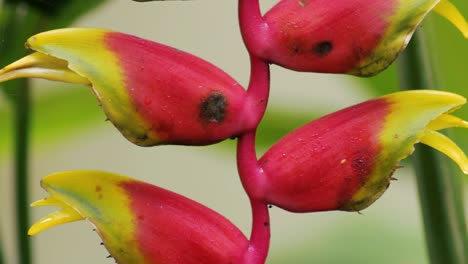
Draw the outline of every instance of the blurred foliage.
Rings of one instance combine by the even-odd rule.
[[[47,23],[46,28],[53,28],[67,26],[69,25],[79,17],[88,12],[94,9],[107,0],[5,0],[5,6],[15,6],[22,5],[32,7],[35,11],[39,13],[48,20]]]
[[[424,250],[422,237],[418,237],[416,232],[404,232],[396,226],[392,227],[385,226],[381,224],[380,219],[374,219],[374,221],[366,221],[366,224],[348,224],[338,225],[325,236],[316,237],[311,235],[309,240],[305,243],[290,245],[284,250],[276,252],[272,252],[268,263],[273,264],[291,263],[290,260],[294,259],[295,263],[323,263],[330,264],[334,263],[359,264],[368,263],[391,264],[417,264],[428,263]],[[370,241],[375,241],[378,236],[378,242],[374,243],[370,243]]]
[[[63,8],[69,4],[73,0],[47,0],[49,1],[41,0],[5,0],[5,4],[14,4],[12,5],[24,4],[32,7],[37,9],[43,14],[47,16],[54,16],[61,12]],[[88,1],[81,1],[84,2],[90,2]]]
[[[99,122],[104,122],[105,118],[95,98],[91,92],[87,87],[77,87],[65,84],[64,86],[71,86],[69,90],[64,90],[44,96],[34,98],[32,109],[32,118],[33,120],[31,128],[33,132],[32,136],[32,140],[39,147],[49,146],[53,143],[58,144],[78,135],[84,131],[93,127]],[[11,147],[12,127],[12,119],[8,118],[11,114],[10,108],[5,105],[0,105],[0,120],[2,120],[2,132],[0,135],[0,158],[5,157],[10,151]]]

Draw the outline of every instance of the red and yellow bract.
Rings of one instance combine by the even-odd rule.
[[[258,56],[287,68],[299,71],[335,73],[347,73],[362,76],[367,76],[376,74],[388,67],[406,46],[417,27],[429,11],[434,10],[448,19],[462,31],[465,37],[468,37],[468,25],[464,19],[450,2],[446,0],[355,0],[351,1],[335,0],[282,0],[266,13],[264,17],[266,30],[261,31],[266,35],[262,35],[262,49],[258,51]]]
[[[18,78],[32,77],[90,85],[101,105],[107,117],[127,139],[136,144],[146,146],[165,144],[205,145],[215,143],[230,137],[234,137],[243,131],[254,128],[258,122],[252,115],[255,104],[251,102],[242,86],[220,69],[201,59],[185,52],[154,42],[125,34],[102,29],[78,28],[67,28],[40,33],[28,39],[26,46],[37,52],[15,62],[0,71],[0,82]]]
[[[214,211],[190,199],[156,186],[123,176],[106,172],[96,171],[68,171],[49,175],[43,178],[42,186],[51,196],[34,203],[33,206],[59,206],[63,209],[53,213],[40,220],[30,228],[29,234],[33,235],[46,229],[64,223],[85,219],[90,220],[103,240],[105,246],[118,263],[164,264],[177,263],[240,263],[247,249],[248,241],[241,231],[228,220]]]
[[[265,201],[291,211],[300,212],[335,210],[358,211],[367,207],[382,195],[390,183],[392,173],[399,165],[399,161],[411,154],[416,143],[421,142],[433,147],[446,154],[456,162],[464,172],[468,174],[468,160],[464,153],[449,139],[435,130],[450,127],[461,127],[468,128],[468,123],[449,114],[467,101],[457,94],[427,90],[394,93],[353,106],[320,118],[302,127],[283,138],[267,151],[259,161],[265,177],[258,180]]]

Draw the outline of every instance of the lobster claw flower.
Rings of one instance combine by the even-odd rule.
[[[35,223],[29,230],[29,235],[33,235],[44,230],[57,225],[69,222],[87,219],[95,226],[97,231],[111,255],[119,263],[240,263],[248,245],[248,239],[230,221],[212,210],[190,199],[164,189],[126,177],[110,173],[97,171],[71,171],[52,174],[44,177],[41,183],[43,188],[50,193],[50,197],[35,202],[31,206],[57,206],[63,208],[47,216]]]
[[[464,173],[468,175],[468,159],[461,149],[452,141],[436,130],[452,127],[468,128],[468,123],[450,114],[466,102],[465,98],[455,94],[439,91],[424,90],[400,92],[391,94],[358,104],[323,117],[305,125],[283,138],[269,149],[259,161],[265,178],[258,181],[263,191],[260,195],[267,202],[293,212],[309,212],[333,210],[358,211],[366,208],[381,196],[388,187],[394,170],[399,167],[399,162],[413,152],[415,143],[420,142],[440,151],[456,162]]]
[[[282,0],[264,15],[266,25],[268,29],[263,37],[269,41],[262,41],[263,48],[258,55],[271,62],[287,68],[299,71],[334,73],[346,73],[361,76],[368,76],[376,74],[388,67],[406,46],[415,30],[427,13],[433,10],[445,17],[458,27],[465,37],[468,37],[468,24],[453,5],[448,0],[356,0],[352,1],[330,0]]]
[[[245,112],[250,112],[253,105],[247,98],[245,90],[227,74],[213,65],[197,57],[173,48],[126,34],[101,29],[67,28],[40,33],[28,39],[25,46],[37,51],[0,70],[0,82],[18,78],[31,77],[89,85],[99,101],[107,117],[127,139],[136,144],[144,146],[167,144],[203,145],[214,143],[239,134],[245,129],[255,127],[255,121]]]

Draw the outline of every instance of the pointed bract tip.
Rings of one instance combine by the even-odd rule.
[[[442,16],[444,17],[452,23],[463,35],[467,40],[468,38],[468,24],[466,20],[461,14],[458,10],[450,1],[446,0],[442,0],[435,6],[434,11],[438,13]]]
[[[49,49],[49,47],[54,47],[56,48],[64,45],[67,46],[83,45],[85,41],[90,42],[86,44],[94,43],[96,40],[100,38],[109,31],[105,29],[91,28],[63,28],[59,29],[51,30],[39,33],[30,37],[27,41],[25,45],[28,48],[35,50],[41,51],[45,51]]]
[[[466,98],[460,95],[453,93],[444,91],[430,90],[410,90],[406,91],[397,92],[383,96],[398,104],[400,108],[404,109],[405,107],[409,107],[411,109],[437,109],[442,108],[446,109],[446,113],[450,113],[456,110],[466,103]]]
[[[35,52],[20,59],[14,62],[0,70],[0,82],[3,82],[15,79],[24,78],[38,78],[80,84],[90,85],[90,81],[69,69],[67,61],[50,56],[39,52]]]
[[[85,219],[82,215],[73,208],[62,201],[52,196],[39,200],[30,205],[34,207],[41,206],[54,206],[61,207],[61,209],[50,214],[42,218],[32,225],[28,231],[28,235],[32,236],[45,230],[55,226]]]
[[[468,159],[466,155],[451,139],[444,135],[438,132],[430,130],[425,130],[420,142],[433,148],[439,151],[444,154],[455,162],[460,168],[464,174],[468,174]]]
[[[82,200],[88,198],[87,195],[89,189],[100,184],[122,181],[128,178],[110,173],[105,173],[97,171],[65,171],[51,174],[44,177],[41,181],[41,185],[51,196],[35,202],[30,205],[34,207],[41,206],[53,206],[60,207],[61,209],[46,216],[35,223],[30,229],[28,235],[34,235],[49,228],[59,225],[75,221],[82,220],[90,216],[84,212],[80,212],[80,205],[75,198],[80,196]],[[82,190],[82,194],[78,195],[72,190]]]

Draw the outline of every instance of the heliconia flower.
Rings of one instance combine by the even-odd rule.
[[[26,46],[37,52],[18,60],[0,71],[0,82],[12,79],[30,77],[90,85],[109,120],[114,124],[127,139],[136,144],[146,146],[161,144],[175,144],[202,145],[214,143],[239,134],[245,130],[255,127],[258,120],[253,120],[251,113],[254,104],[249,101],[243,88],[227,74],[213,65],[197,57],[173,48],[126,34],[101,29],[67,28],[40,33],[28,39]]]
[[[374,75],[388,67],[406,46],[415,30],[427,13],[433,10],[445,17],[458,27],[463,33],[468,38],[468,24],[453,5],[448,0],[356,0],[352,1],[332,0],[282,0],[264,15],[266,30],[261,30],[266,34],[261,36],[263,48],[257,51],[258,55],[271,62],[287,68],[299,71],[334,73],[345,73],[362,76]]]
[[[71,171],[52,174],[44,177],[41,183],[43,188],[50,193],[50,197],[34,202],[32,206],[57,206],[63,209],[47,216],[35,223],[29,230],[29,235],[34,235],[46,229],[65,223],[87,219],[94,225],[104,244],[117,263],[140,264],[152,263],[157,264],[172,263],[240,263],[248,246],[248,241],[241,231],[228,220],[214,211],[190,199],[153,185],[115,174],[97,171]]]
[[[450,114],[466,102],[465,98],[452,93],[426,90],[394,93],[355,105],[316,120],[300,128],[283,138],[269,149],[259,161],[265,177],[258,180],[258,188],[263,192],[258,196],[269,203],[293,212],[309,212],[333,210],[358,211],[367,207],[380,197],[389,186],[392,174],[399,166],[399,162],[413,152],[415,144],[419,142],[430,146],[445,154],[458,164],[464,173],[468,175],[468,159],[461,149],[451,140],[436,130],[451,127],[459,127],[468,128],[468,123]]]

